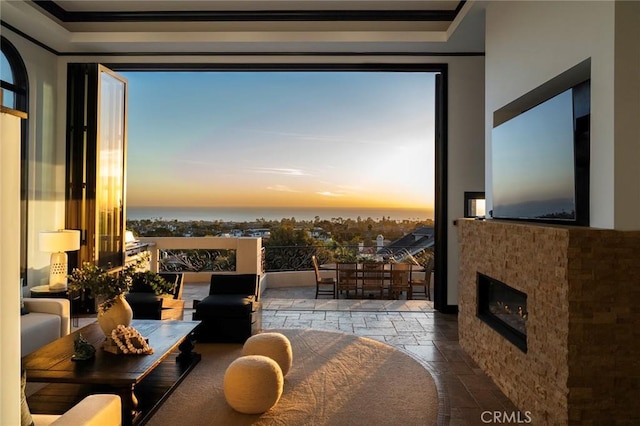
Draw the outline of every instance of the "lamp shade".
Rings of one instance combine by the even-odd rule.
[[[136,241],[136,239],[132,231],[128,231],[128,229],[125,233],[125,243],[132,243]]]
[[[44,231],[39,233],[39,247],[40,251],[53,253],[58,252],[62,252],[78,250],[80,249],[80,230],[59,230],[57,231]]]

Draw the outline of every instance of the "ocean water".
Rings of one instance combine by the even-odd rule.
[[[388,217],[392,220],[411,220],[416,221],[428,219],[433,219],[433,211],[426,209],[369,208],[315,208],[281,207],[276,208],[256,207],[127,207],[127,219],[132,220],[153,219],[187,221],[193,220],[235,222],[253,222],[258,219],[273,220],[280,220],[284,218],[300,220],[313,220],[317,215],[322,220],[330,220],[334,218],[352,219],[356,220],[359,216],[363,221],[370,217],[376,221]]]

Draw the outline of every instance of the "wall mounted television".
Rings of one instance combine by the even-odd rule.
[[[494,126],[492,133],[492,156],[493,206],[490,215],[496,219],[509,219],[585,226],[589,226],[590,103],[590,81],[588,80],[554,95],[539,103]]]

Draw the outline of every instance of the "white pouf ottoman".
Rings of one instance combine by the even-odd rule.
[[[233,361],[225,372],[223,385],[225,398],[228,404],[236,411],[246,414],[258,414],[266,412],[278,402],[282,394],[284,379],[279,365],[271,358],[259,355],[241,356]]]
[[[242,355],[261,355],[266,356],[276,361],[281,368],[283,376],[287,375],[292,365],[292,350],[290,342],[287,337],[280,333],[271,332],[267,332],[254,335],[247,339],[243,347]]]

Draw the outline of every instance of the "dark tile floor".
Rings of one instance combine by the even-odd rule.
[[[378,340],[395,347],[411,356],[419,362],[432,374],[438,390],[440,402],[438,425],[483,425],[482,413],[487,411],[514,412],[518,410],[492,381],[461,348],[458,341],[458,327],[457,316],[440,313],[434,310],[431,302],[424,300],[376,300],[314,299],[314,287],[267,289],[263,295],[263,328],[303,328],[345,332]],[[208,284],[187,284],[183,296],[187,301],[186,306],[190,308],[194,299],[201,299],[207,295]],[[190,319],[192,310],[187,308],[184,319]]]

